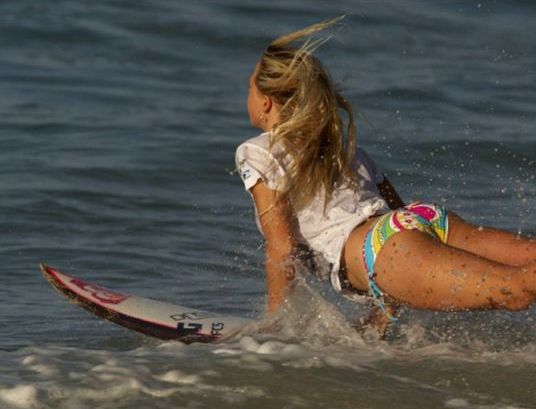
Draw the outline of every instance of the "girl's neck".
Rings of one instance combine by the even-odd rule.
[[[266,117],[261,129],[265,132],[270,132],[279,121],[279,112],[274,106],[266,115]]]

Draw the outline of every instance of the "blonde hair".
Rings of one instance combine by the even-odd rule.
[[[279,120],[271,132],[270,146],[280,145],[293,159],[280,192],[291,198],[294,207],[299,209],[309,204],[320,190],[324,192],[324,207],[336,189],[344,185],[355,187],[357,183],[357,177],[352,165],[356,147],[354,119],[351,106],[335,89],[327,72],[312,52],[329,38],[312,41],[311,36],[332,26],[343,18],[340,17],[313,25],[275,39],[262,54],[258,63],[254,80],[260,92],[272,98],[279,108]],[[347,119],[346,130],[341,115],[341,110],[346,112]],[[304,40],[302,44],[297,48],[290,45],[298,40]]]

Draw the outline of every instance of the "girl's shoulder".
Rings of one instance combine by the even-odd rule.
[[[285,167],[289,159],[282,148],[276,144],[271,146],[270,139],[270,132],[264,132],[243,142],[237,147],[235,157],[237,164],[239,164],[245,161],[256,162],[261,162],[268,166]]]
[[[276,148],[270,146],[270,134],[267,132],[246,140],[237,147],[235,158],[236,166],[239,171],[247,191],[251,188],[257,180],[262,179],[266,186],[272,189],[278,189],[284,179],[286,172],[286,161],[282,160],[275,152]]]
[[[246,140],[240,144],[237,148],[237,152],[247,146],[253,146],[264,150],[269,151],[270,137],[270,136],[269,132],[265,132],[253,137],[252,137]]]

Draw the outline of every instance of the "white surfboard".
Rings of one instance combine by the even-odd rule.
[[[41,270],[49,283],[73,302],[95,315],[135,331],[164,340],[177,340],[184,343],[201,342],[215,342],[236,333],[251,321],[247,319],[222,315],[163,302],[128,294],[123,294],[60,272],[41,263]]]

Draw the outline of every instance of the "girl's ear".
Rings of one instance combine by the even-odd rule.
[[[263,95],[263,104],[262,109],[263,107],[263,113],[267,114],[268,113],[269,113],[271,109],[273,104],[272,100],[269,96]]]

